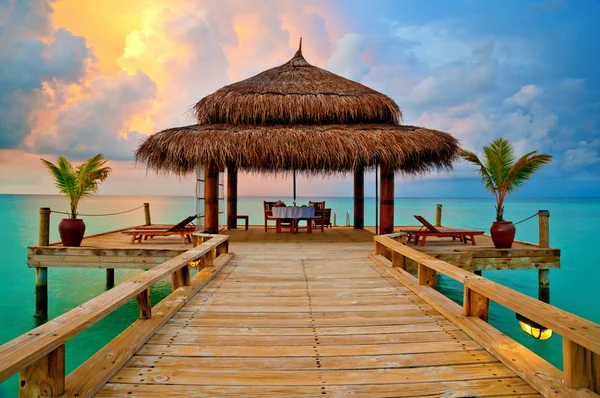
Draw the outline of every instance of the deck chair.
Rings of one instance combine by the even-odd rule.
[[[184,243],[192,243],[191,235],[195,230],[195,226],[192,222],[196,219],[196,215],[193,215],[186,218],[180,222],[174,225],[146,225],[123,231],[122,234],[127,234],[132,236],[131,240],[131,244],[134,244],[136,240],[140,242],[156,236],[161,236],[180,235]]]
[[[332,228],[331,219],[331,208],[327,208],[323,210],[323,217],[319,217],[319,215],[315,211],[316,218],[312,219],[315,226],[315,228],[320,228],[322,223],[324,227]]]
[[[475,235],[483,235],[484,231],[466,230],[467,229],[452,228],[436,227],[433,225],[423,217],[418,215],[413,216],[424,226],[419,230],[401,230],[398,232],[406,232],[408,236],[408,241],[409,243],[414,235],[415,242],[413,243],[418,244],[421,238],[421,246],[424,246],[427,238],[431,236],[442,237],[452,237],[454,241],[457,238],[466,244],[469,239],[472,243],[472,245],[476,245],[475,239]]]

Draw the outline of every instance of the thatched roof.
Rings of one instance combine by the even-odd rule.
[[[179,174],[193,173],[199,164],[214,162],[221,167],[234,165],[243,170],[266,172],[296,170],[307,173],[326,173],[349,172],[359,167],[371,168],[383,161],[394,170],[412,175],[434,169],[449,169],[458,152],[458,141],[446,133],[425,128],[400,125],[401,113],[396,103],[390,98],[365,86],[308,64],[302,55],[301,47],[293,58],[283,65],[263,72],[251,78],[222,88],[202,99],[195,105],[194,111],[198,124],[164,130],[145,139],[135,152],[135,160],[151,169]]]
[[[213,124],[209,125],[194,125],[164,130],[148,138],[136,152],[136,159],[147,164],[150,169],[168,171],[177,174],[194,173],[196,165],[214,161],[222,168],[231,163],[245,170],[262,172],[299,170],[309,173],[331,173],[352,171],[359,166],[374,168],[380,160],[395,169],[411,175],[433,169],[450,169],[457,152],[457,141],[449,134],[419,127],[388,124],[280,125],[261,126]]]
[[[365,86],[309,64],[304,58],[300,48],[291,60],[281,66],[270,69],[248,79],[226,86],[203,98],[194,106],[193,111],[199,124],[210,124],[214,123],[259,125],[270,124],[310,124],[389,123],[398,124],[402,116],[398,105],[389,97]]]

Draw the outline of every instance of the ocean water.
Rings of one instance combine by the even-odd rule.
[[[600,324],[600,290],[595,286],[600,277],[600,252],[594,247],[598,238],[595,230],[600,221],[600,199],[509,199],[506,205],[505,218],[516,222],[529,216],[541,209],[550,210],[550,244],[562,250],[562,268],[551,272],[551,303],[559,307]],[[34,314],[34,293],[35,271],[26,267],[26,247],[37,244],[37,236],[40,206],[62,211],[69,207],[61,196],[0,195],[0,320],[0,345],[37,326]],[[440,202],[444,207],[444,224],[459,227],[489,228],[494,218],[494,201],[485,199],[396,198],[395,225],[414,225],[412,214],[419,214],[431,220],[435,219],[435,205]],[[53,318],[62,314],[105,291],[105,271],[95,269],[55,268],[49,270],[49,317]],[[174,223],[195,212],[195,202],[193,197],[159,197],[97,196],[84,201],[80,207],[80,213],[110,213],[139,207],[144,202],[150,202],[153,223]],[[67,359],[67,372],[71,371],[134,321],[138,317],[137,306],[133,300],[71,340],[66,345]],[[548,341],[538,341],[521,332],[513,312],[492,303],[490,310],[490,323],[536,353],[560,368],[562,347],[560,336],[556,335]],[[485,271],[483,276],[537,298],[537,271]],[[110,217],[84,217],[88,234],[142,224],[144,220],[143,209]],[[262,224],[262,201],[272,198],[247,198],[239,198],[239,213],[250,215],[250,224]],[[346,211],[352,212],[353,206],[352,198],[310,198],[324,200],[336,212],[338,225],[346,225]],[[537,217],[517,226],[517,239],[536,242],[538,234]],[[462,302],[462,285],[443,277],[439,281],[439,290],[457,302]],[[0,397],[16,397],[18,377],[13,377],[0,384]],[[154,304],[170,293],[170,282],[162,282],[152,288],[152,300]],[[375,198],[365,198],[365,225],[375,225]],[[59,240],[57,226],[62,216],[58,214],[51,214],[51,241]],[[116,284],[140,271],[131,270],[116,270]],[[299,198],[298,204],[308,203],[309,198]],[[291,198],[279,198],[291,203]]]

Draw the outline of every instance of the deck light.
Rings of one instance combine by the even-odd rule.
[[[531,320],[524,316],[517,313],[516,317],[519,322],[521,329],[526,333],[537,339],[541,340],[545,340],[549,339],[552,335],[553,331]]]
[[[200,265],[201,259],[197,259],[199,260],[189,262],[189,264],[188,265],[193,268],[198,267],[199,263]]]

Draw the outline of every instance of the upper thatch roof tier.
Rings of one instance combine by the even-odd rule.
[[[198,165],[214,162],[221,168],[232,164],[244,170],[263,172],[298,170],[309,174],[350,172],[359,167],[372,168],[382,161],[392,169],[409,174],[415,174],[433,169],[449,169],[458,152],[458,142],[449,134],[419,127],[388,124],[347,124],[325,125],[276,125],[262,126],[213,124],[209,125],[195,125],[168,129],[150,136],[140,145],[135,154],[136,161],[144,163],[151,169],[182,174],[194,173]]]
[[[279,124],[320,124],[387,123],[398,124],[402,117],[399,107],[391,98],[365,86],[309,64],[304,58],[300,47],[293,58],[285,64],[265,71],[245,80],[224,87],[200,100],[193,108],[194,113],[199,124],[210,124],[214,123],[258,125]]]

